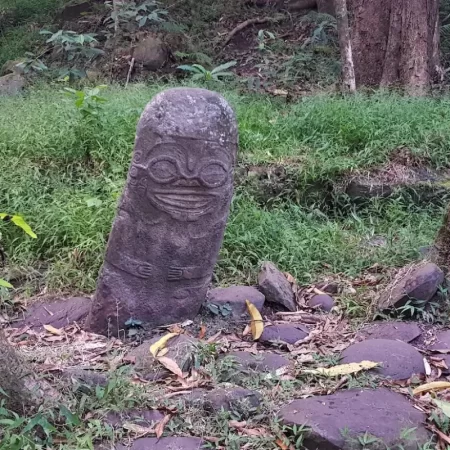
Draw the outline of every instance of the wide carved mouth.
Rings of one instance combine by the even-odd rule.
[[[216,195],[194,190],[172,190],[168,191],[153,191],[153,196],[157,205],[164,208],[164,209],[176,212],[200,215],[208,211],[213,205],[214,200],[216,199]]]

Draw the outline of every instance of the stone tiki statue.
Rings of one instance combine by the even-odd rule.
[[[233,168],[236,157],[238,136],[234,113],[226,101],[216,93],[201,89],[178,88],[165,91],[158,95],[147,105],[138,125],[135,148],[127,181],[109,239],[106,255],[87,325],[88,329],[99,333],[116,335],[130,318],[154,326],[182,321],[196,316],[205,297],[222,242],[233,191]]]

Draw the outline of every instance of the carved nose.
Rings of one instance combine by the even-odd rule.
[[[181,179],[174,183],[178,186],[195,187],[201,186],[197,180],[193,179]]]

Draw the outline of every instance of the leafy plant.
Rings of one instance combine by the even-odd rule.
[[[30,52],[25,52],[25,58],[16,66],[20,69],[25,73],[28,73],[32,71],[37,72],[41,72],[49,68],[44,64],[40,58],[41,57],[36,55]]]
[[[111,9],[111,13],[104,21],[109,28],[115,27],[117,23],[121,28],[129,25],[141,28],[151,23],[158,23],[166,21],[164,17],[168,15],[168,11],[163,9],[159,8],[159,2],[152,0],[147,0],[143,3],[138,5],[135,1],[127,2],[128,1],[118,2],[115,6],[111,0],[105,3]]]
[[[108,88],[106,85],[99,85],[92,89],[77,90],[70,88],[65,88],[64,90],[68,96],[74,99],[74,103],[76,107],[79,111],[82,116],[84,120],[96,120],[99,118],[102,107],[101,105],[107,101],[106,98],[99,96],[101,90]]]
[[[209,311],[213,314],[217,316],[228,317],[232,312],[232,307],[227,303],[223,305],[218,305],[210,303],[208,303],[207,307]]]
[[[203,64],[212,65],[213,61],[211,57],[204,53],[200,52],[187,53],[178,51],[174,52],[174,56],[182,60],[186,60],[197,61],[198,64]]]
[[[230,78],[236,75],[232,72],[226,70],[237,65],[237,61],[230,61],[230,62],[220,65],[211,70],[206,69],[205,67],[199,64],[188,65],[184,65],[178,66],[178,69],[189,72],[193,73],[192,80],[196,81],[200,80],[205,81],[211,81],[222,82],[222,78]]]
[[[51,44],[55,48],[58,53],[64,53],[68,61],[72,61],[78,57],[84,57],[89,59],[93,59],[100,55],[104,54],[103,50],[95,47],[98,42],[94,33],[79,34],[73,31],[60,30],[55,33],[47,30],[43,30],[39,33],[45,35],[51,35],[46,41],[46,43]]]
[[[265,50],[267,43],[267,41],[271,40],[275,40],[275,34],[269,31],[265,30],[260,29],[262,30],[259,30],[257,38],[258,42],[258,48],[260,51]]]

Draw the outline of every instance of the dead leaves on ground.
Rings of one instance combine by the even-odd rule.
[[[315,374],[316,375],[321,375],[329,377],[333,377],[354,374],[365,370],[369,370],[378,367],[380,364],[376,362],[368,361],[363,361],[359,363],[354,363],[339,365],[334,366],[330,368],[320,368],[316,369],[304,370],[303,373]]]
[[[250,326],[253,340],[258,340],[261,336],[264,330],[264,323],[261,315],[258,309],[248,300],[246,300],[246,304],[248,312],[251,318]]]

